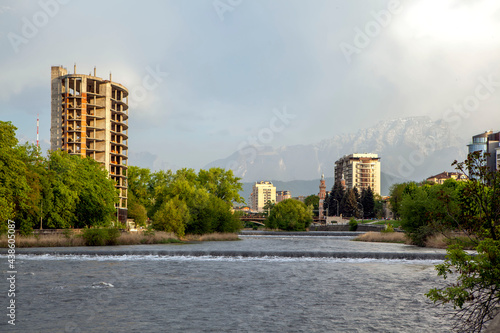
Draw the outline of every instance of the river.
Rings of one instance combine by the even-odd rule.
[[[433,268],[445,251],[395,244],[353,242],[349,236],[289,236],[245,235],[240,242],[210,242],[182,245],[152,245],[97,247],[17,249],[16,326],[8,325],[6,315],[0,324],[0,332],[413,332],[450,332],[450,320],[442,308],[433,306],[424,294],[431,288],[443,284]],[[8,288],[7,282],[1,284],[4,296]],[[0,259],[7,263],[6,255],[1,255]],[[3,309],[6,305],[6,297],[2,297]]]

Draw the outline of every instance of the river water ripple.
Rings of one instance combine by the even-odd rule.
[[[424,295],[429,289],[442,284],[433,267],[445,251],[419,248],[405,245],[352,242],[349,237],[261,236],[243,236],[240,242],[211,242],[183,245],[151,245],[106,247],[102,248],[18,249],[17,260],[18,277],[16,288],[17,319],[15,327],[8,325],[5,317],[0,324],[0,332],[449,332],[450,322],[443,309],[434,307]],[[0,257],[6,264],[6,255]]]

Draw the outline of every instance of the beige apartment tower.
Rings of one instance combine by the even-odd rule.
[[[276,204],[276,188],[271,182],[267,181],[261,181],[254,183],[251,195],[251,210],[255,212],[263,212],[265,204],[269,201]]]
[[[340,181],[344,180],[346,188],[350,189],[355,187],[360,191],[363,189],[371,188],[375,194],[380,194],[380,159],[377,154],[351,154],[343,157],[335,162],[335,181]]]
[[[126,222],[127,216],[127,171],[128,149],[128,90],[122,85],[112,81],[103,79],[96,76],[95,67],[93,75],[76,74],[76,65],[74,74],[68,74],[67,70],[60,66],[52,66],[51,71],[51,134],[50,138],[51,150],[60,149],[74,155],[88,156],[101,163],[109,173],[110,178],[114,180],[119,193],[119,201],[117,205],[117,212],[120,222]]]

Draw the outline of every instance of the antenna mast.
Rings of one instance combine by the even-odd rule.
[[[37,151],[39,151],[39,114],[37,114]]]

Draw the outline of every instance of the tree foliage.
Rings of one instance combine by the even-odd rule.
[[[469,154],[467,159],[463,163],[454,162],[458,169],[469,177],[468,181],[457,184],[449,181],[444,183],[438,196],[445,214],[436,207],[431,207],[430,211],[434,216],[436,220],[441,220],[440,227],[444,226],[465,232],[476,244],[477,255],[465,252],[461,246],[455,245],[448,248],[448,254],[444,263],[436,266],[439,275],[445,279],[451,278],[451,282],[444,287],[431,289],[427,296],[437,304],[451,304],[456,311],[454,328],[460,332],[481,332],[485,325],[489,321],[497,314],[500,303],[500,242],[499,238],[500,232],[500,171],[489,171],[486,165],[486,156],[477,152]]]
[[[311,207],[313,212],[314,217],[315,216],[318,216],[319,212],[319,196],[317,195],[309,195],[309,196],[305,198],[304,202],[307,207]]]
[[[290,231],[302,231],[307,229],[312,221],[312,211],[303,203],[294,199],[287,199],[278,203],[271,212],[270,216],[266,219],[265,224],[267,228],[274,229],[278,229]]]
[[[52,152],[46,157],[41,156],[37,147],[29,144],[19,145],[15,135],[16,128],[9,122],[0,122],[0,214],[3,223],[10,219],[16,221],[16,226],[22,233],[29,233],[34,228],[68,228],[89,226],[108,225],[112,219],[115,211],[114,206],[117,196],[113,181],[109,179],[106,171],[95,160],[73,156],[61,151]]]
[[[341,208],[344,216],[351,217],[356,215],[358,211],[358,202],[356,197],[356,193],[353,189],[349,189],[344,196],[340,204],[342,208]]]
[[[369,187],[367,189],[363,189],[361,193],[360,202],[362,204],[363,210],[363,218],[371,218],[375,217],[375,198],[373,190]]]
[[[431,289],[426,295],[437,304],[451,304],[456,311],[454,328],[460,332],[481,332],[487,322],[495,317],[500,301],[500,241],[488,238],[479,242],[477,249],[477,255],[471,255],[457,245],[452,246],[447,250],[448,255],[444,263],[436,266],[439,275],[446,279],[450,277],[456,277],[456,282],[450,283],[445,287]]]
[[[345,195],[346,192],[340,181],[336,181],[333,186],[325,201],[326,208],[328,208],[328,215],[331,216],[338,216],[343,213],[340,204]]]
[[[163,204],[159,210],[154,214],[152,226],[155,230],[170,232],[175,233],[177,237],[183,237],[185,233],[185,229],[190,217],[189,211],[185,202],[177,198],[173,198],[163,203]]]
[[[175,172],[162,170],[151,173],[149,169],[129,167],[129,206],[133,217],[146,211],[148,217],[153,218],[153,228],[160,230],[179,231],[178,235],[185,233],[203,234],[214,232],[236,232],[242,228],[241,221],[231,212],[232,202],[244,202],[239,195],[242,186],[238,178],[233,175],[232,171],[219,168],[212,168],[208,170],[201,170],[197,173],[192,169],[184,168]],[[187,209],[183,209],[179,202],[183,203]],[[174,211],[168,213],[169,208]],[[169,217],[174,220],[168,222]],[[173,228],[174,224],[177,229]]]

